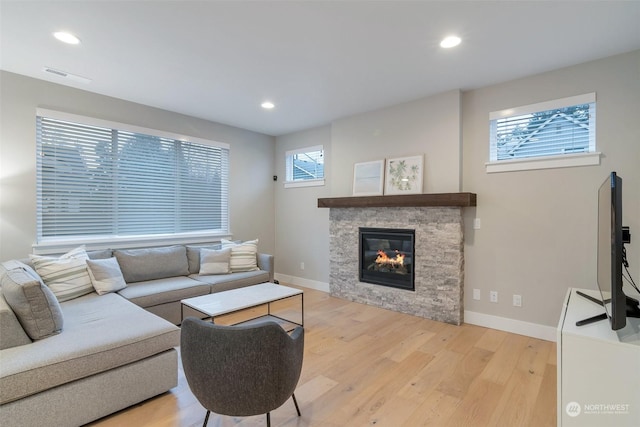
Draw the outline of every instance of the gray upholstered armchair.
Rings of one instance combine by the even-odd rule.
[[[267,426],[270,426],[270,412],[280,406],[292,396],[299,417],[300,413],[294,394],[295,389],[301,373],[304,345],[304,331],[302,327],[297,327],[290,336],[276,322],[266,322],[251,326],[222,326],[191,317],[184,320],[181,327],[181,357],[187,381],[194,395],[207,411],[203,426],[207,424],[210,412],[232,416],[249,416],[267,413]]]

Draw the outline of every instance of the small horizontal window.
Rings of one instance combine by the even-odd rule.
[[[595,93],[566,98],[520,107],[490,113],[490,160],[486,167],[488,172],[575,166],[599,163],[599,155],[596,151],[595,131],[596,113]],[[546,163],[540,161],[546,159],[552,160]],[[562,161],[563,156],[567,158],[567,162]],[[509,163],[508,168],[502,165]]]
[[[322,145],[300,149],[285,152],[286,176],[285,188],[308,186],[317,186],[324,185],[324,153]]]

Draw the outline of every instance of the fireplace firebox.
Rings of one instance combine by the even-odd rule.
[[[363,282],[414,291],[414,276],[415,230],[382,228],[359,228],[359,281]]]

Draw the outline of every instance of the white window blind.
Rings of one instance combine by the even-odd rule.
[[[315,146],[300,149],[287,151],[285,154],[286,176],[286,181],[285,186],[297,183],[303,186],[312,185],[324,185],[324,151],[322,146]]]
[[[162,236],[195,233],[228,234],[228,183],[229,151],[225,144],[184,141],[149,130],[151,134],[119,128],[117,123],[95,125],[96,120],[87,118],[85,123],[53,117],[38,114],[37,119],[37,216],[38,242],[74,239],[106,239],[124,236]]]
[[[490,162],[504,162],[539,159],[588,153],[595,153],[596,149],[595,133],[596,113],[595,93],[566,98],[490,113]]]

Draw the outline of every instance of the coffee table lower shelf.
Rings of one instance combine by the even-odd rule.
[[[256,325],[268,321],[272,321],[278,323],[285,331],[289,332],[293,331],[296,327],[304,325],[273,315],[268,314],[261,316],[241,322],[232,324],[235,326],[241,326],[248,325],[246,326]]]

